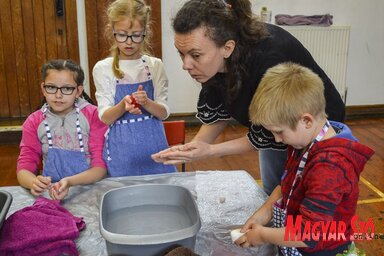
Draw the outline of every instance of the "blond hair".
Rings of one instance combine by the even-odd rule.
[[[325,107],[324,85],[320,77],[308,68],[290,62],[280,64],[268,69],[260,82],[249,107],[249,115],[250,119],[253,124],[266,126],[269,125],[287,125],[294,131],[302,114],[308,113],[317,118],[326,118]]]
[[[151,10],[149,6],[147,6],[143,0],[116,0],[109,5],[107,10],[107,14],[108,22],[106,27],[105,34],[111,45],[110,51],[113,58],[113,65],[112,67],[114,75],[119,78],[124,78],[124,72],[120,69],[119,64],[119,50],[116,43],[114,39],[113,31],[115,23],[125,18],[129,18],[133,21],[136,20],[144,27],[145,33],[144,41],[141,43],[140,48],[141,52],[144,54],[150,55],[151,50],[150,41],[152,36],[151,25],[150,12]]]

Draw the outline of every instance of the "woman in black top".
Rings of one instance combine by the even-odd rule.
[[[171,148],[153,155],[155,161],[172,164],[215,156],[220,156],[232,154],[239,154],[255,149],[259,150],[260,172],[264,189],[269,195],[279,183],[286,158],[286,145],[275,142],[272,134],[262,127],[253,126],[249,120],[248,109],[252,98],[263,75],[267,69],[280,63],[290,61],[309,68],[319,75],[325,85],[326,111],[330,120],[343,121],[345,113],[345,107],[340,95],[331,81],[302,44],[288,32],[277,26],[260,22],[252,12],[250,0],[190,0],[183,5],[176,15],[173,22],[173,28],[175,32],[175,45],[183,62],[183,69],[188,71],[192,78],[203,84],[199,97],[197,110],[197,116],[203,123],[198,133],[191,142],[181,146]],[[231,118],[235,119],[241,124],[249,128],[247,135],[241,138],[217,144],[212,144],[228,123]]]

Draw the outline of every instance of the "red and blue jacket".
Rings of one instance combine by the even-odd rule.
[[[337,221],[343,221],[346,225],[346,229],[345,234],[346,240],[341,239],[337,241],[331,239],[331,241],[325,237],[320,237],[320,239],[304,241],[309,247],[303,248],[297,248],[304,254],[309,253],[313,256],[315,252],[328,251],[332,256],[332,250],[350,242],[349,239],[352,233],[351,220],[355,213],[359,192],[359,176],[363,169],[366,163],[374,153],[372,149],[359,143],[353,136],[349,128],[344,124],[330,121],[337,134],[337,135],[331,138],[315,143],[309,152],[307,161],[302,176],[297,182],[293,190],[287,209],[287,215],[293,216],[294,222],[299,214],[302,218],[302,230],[303,232],[307,221],[313,223],[321,221],[328,222]],[[285,207],[303,152],[289,148],[289,155],[286,166],[286,174],[282,179],[281,188],[283,196],[283,207]],[[320,226],[317,230],[322,233]]]

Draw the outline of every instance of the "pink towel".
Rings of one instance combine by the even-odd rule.
[[[0,234],[0,256],[13,255],[79,255],[74,240],[79,237],[79,232],[85,228],[85,223],[82,218],[73,216],[70,212],[60,205],[59,201],[52,200],[42,197],[38,197],[32,206],[26,207],[17,211],[7,218],[3,225]]]
[[[275,20],[276,24],[281,25],[293,25],[291,26],[300,25],[310,25],[325,26],[329,26],[333,24],[333,16],[329,14],[321,15],[303,16],[305,15],[296,15],[292,16],[284,14],[279,14],[275,16]]]

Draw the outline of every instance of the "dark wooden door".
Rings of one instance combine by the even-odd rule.
[[[42,101],[42,96],[39,88],[40,78],[40,68],[47,60],[59,58],[65,59],[69,58],[79,62],[79,53],[76,8],[76,0],[0,0],[0,119],[24,118],[39,107]],[[105,9],[111,0],[85,0],[86,13],[89,71],[90,89],[93,100],[95,90],[91,73],[94,64],[99,60],[107,56],[109,47],[104,37],[105,17]],[[147,0],[151,4],[155,27],[154,50],[154,55],[161,58],[161,0]]]
[[[71,58],[75,60],[79,59],[77,36],[76,22],[71,15],[67,15],[67,13],[76,13],[76,0],[61,1],[45,0],[0,0],[0,105],[0,118],[17,118],[27,116],[41,104],[42,98],[39,87],[40,77],[40,66],[49,59],[58,58]],[[62,6],[56,6],[56,2],[61,2]]]

